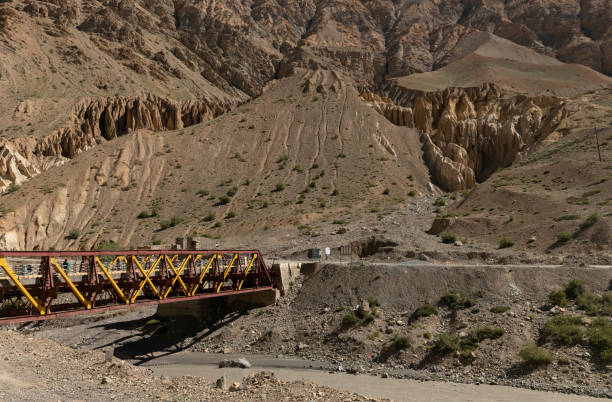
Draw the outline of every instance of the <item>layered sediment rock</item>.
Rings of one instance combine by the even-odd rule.
[[[412,91],[396,86],[388,87],[389,98],[384,98],[365,92],[362,97],[373,105],[375,109],[396,125],[415,127],[422,131],[421,135],[425,159],[429,166],[434,180],[445,189],[449,191],[469,189],[478,181],[485,180],[497,169],[508,165],[515,160],[521,151],[553,132],[565,116],[564,102],[558,98],[549,96],[523,96],[505,97],[501,89],[493,84],[486,84],[480,87],[466,88],[450,88],[443,91],[433,92]]]
[[[112,139],[139,129],[146,129],[154,131],[175,130],[215,118],[229,110],[235,105],[229,102],[191,101],[181,103],[151,95],[130,98],[124,97],[86,99],[78,103],[68,121],[64,127],[41,139],[27,138],[6,141],[0,145],[0,190],[4,191],[12,184],[20,184],[52,166],[56,166],[103,141]]]

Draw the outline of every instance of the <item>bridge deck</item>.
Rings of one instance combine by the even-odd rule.
[[[0,251],[0,324],[31,321],[104,311],[129,308],[136,305],[157,304],[223,296],[233,294],[267,291],[274,287],[274,280],[258,250],[131,250],[127,251],[22,251],[18,252]]]

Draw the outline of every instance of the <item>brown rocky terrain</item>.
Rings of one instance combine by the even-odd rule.
[[[285,382],[278,379],[270,372],[263,372],[246,376],[234,389],[229,390],[233,384],[227,384],[220,388],[201,378],[190,376],[167,377],[156,375],[149,369],[134,366],[128,362],[109,356],[104,352],[64,347],[50,341],[25,336],[15,331],[7,331],[3,329],[0,344],[0,365],[2,369],[0,397],[5,400],[30,400],[34,401],[59,400],[120,400],[139,401],[144,399],[169,401],[177,399],[207,401],[264,400],[288,398],[297,401],[314,400],[339,401],[376,401],[352,393],[339,391],[328,387],[321,387],[307,381]]]
[[[144,315],[102,325],[70,319],[23,326],[28,336],[12,333],[0,337],[0,367],[11,375],[0,375],[0,399],[73,399],[76,392],[119,399],[286,399],[365,400],[359,396],[305,383],[286,383],[266,374],[247,377],[239,391],[216,390],[199,378],[160,379],[147,370],[76,346],[95,348],[116,342],[116,355],[139,360],[155,351],[227,352],[279,354],[321,361],[327,370],[404,378],[497,384],[611,398],[610,366],[590,338],[597,325],[609,331],[609,269],[590,265],[612,265],[612,8],[609,0],[418,0],[335,1],[65,0],[0,0],[0,249],[66,249],[170,247],[178,236],[208,237],[206,248],[260,248],[267,258],[305,259],[310,248],[332,247],[335,262],[293,280],[276,306],[229,313],[212,322]],[[547,322],[556,318],[575,320],[580,339],[570,345],[546,337]],[[583,278],[592,293],[551,306],[549,292],[563,287],[573,277]],[[550,351],[549,364],[526,368],[517,353],[528,340]],[[422,318],[411,315],[423,303],[431,303],[437,313]],[[453,289],[466,306],[444,304]],[[83,325],[78,336],[61,326]],[[71,349],[37,339],[50,336]],[[350,245],[351,255],[337,255]],[[156,331],[147,327],[152,317]]]

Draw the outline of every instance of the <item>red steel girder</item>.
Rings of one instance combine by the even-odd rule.
[[[126,250],[122,251],[0,251],[0,324],[32,321],[126,308],[139,305],[157,304],[264,291],[274,289],[275,281],[258,250]],[[40,259],[40,270],[38,275],[29,275],[31,268],[25,269],[25,261],[30,262],[35,259]],[[21,312],[16,311],[15,306],[25,306]],[[21,261],[21,277],[16,272]],[[70,272],[70,259],[76,272]]]

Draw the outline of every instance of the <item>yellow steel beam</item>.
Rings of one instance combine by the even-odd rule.
[[[135,264],[144,278],[144,280],[150,287],[154,292],[159,299],[163,298],[162,297],[157,289],[154,285],[150,280],[149,276],[151,271],[153,270],[150,270],[148,275],[142,267],[136,256],[132,256],[132,259]],[[139,288],[137,292],[135,292],[131,299],[131,303],[134,303],[140,292],[141,292],[142,288]]]
[[[22,285],[17,276],[10,267],[8,263],[3,256],[0,260],[0,266],[17,287],[20,291],[33,306],[38,310],[40,315],[45,315],[47,312],[46,308],[41,301],[31,295],[23,285]]]
[[[150,275],[154,270],[159,263],[163,258],[160,254],[157,258],[146,273],[146,278],[150,278],[149,277]],[[138,295],[142,290],[144,286],[147,282],[147,280],[146,279],[142,281],[141,282],[135,294]],[[132,304],[135,300],[135,297],[132,298]],[[158,296],[162,296],[158,294],[160,293],[158,292],[157,292]]]
[[[240,281],[238,286],[238,290],[241,290],[241,288],[243,284],[245,279],[246,279],[247,275],[258,256],[259,255],[255,254],[254,255],[248,264],[245,270],[244,274],[244,278]]]
[[[223,279],[219,284],[216,290],[217,294],[219,292],[226,278],[234,263],[238,257],[238,254],[234,254],[234,256],[228,265],[224,273],[223,278]]]
[[[92,309],[92,303],[85,298],[76,287],[73,283],[68,276],[56,261],[55,257],[50,257],[50,263],[54,266],[56,270],[68,285],[75,296],[79,301],[82,305],[86,307],[86,309]]]
[[[119,297],[121,299],[127,304],[129,304],[129,301],[125,296],[104,265],[97,256],[95,256],[95,260],[111,284],[116,293]],[[109,268],[113,266],[117,259],[117,256],[110,265],[109,263]]]
[[[185,295],[189,295],[189,292],[185,284],[181,278],[180,275],[189,259],[192,257],[189,254],[182,262],[177,272],[172,262],[175,258],[170,259],[166,256],[167,261],[171,269],[175,274],[171,284],[168,288],[164,293],[163,298],[167,298],[168,295],[172,289],[177,280],[178,280],[181,286],[184,291]]]
[[[211,258],[208,261],[204,268],[199,275],[197,283],[191,293],[191,296],[195,295],[196,292],[198,288],[201,284],[214,259],[218,257],[217,254],[213,254]],[[197,256],[200,257],[202,256]]]

